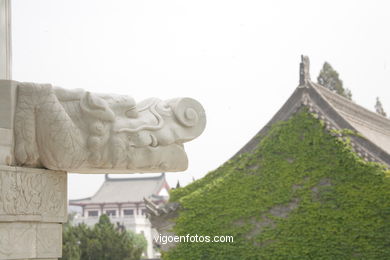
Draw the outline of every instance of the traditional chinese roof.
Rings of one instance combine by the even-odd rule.
[[[351,145],[358,154],[366,160],[380,162],[390,167],[390,120],[382,115],[372,112],[348,99],[333,92],[318,84],[311,81],[309,71],[309,58],[302,56],[302,61],[300,65],[300,83],[294,92],[282,107],[275,115],[235,156],[243,153],[252,151],[263,137],[268,131],[272,125],[279,121],[284,121],[290,118],[296,112],[303,107],[306,107],[326,124],[326,128],[332,133],[341,137],[343,130],[348,129],[352,131],[356,135],[351,136]]]
[[[369,164],[364,164],[348,150],[344,150],[346,145],[334,142],[324,130],[319,123],[301,110],[307,110],[321,120],[328,132],[341,138],[350,138],[351,145],[357,154],[367,160],[379,162],[390,168],[390,120],[366,109],[310,80],[308,58],[302,56],[300,84],[288,100],[269,122],[232,159],[195,183],[173,192],[170,203],[157,205],[151,200],[145,200],[146,206],[152,225],[160,234],[167,235],[194,227],[200,232],[204,230],[224,230],[232,234],[242,230],[243,226],[249,225],[248,233],[235,237],[235,244],[229,248],[229,256],[234,255],[238,259],[243,253],[237,249],[237,244],[250,250],[252,257],[265,258],[276,253],[283,256],[286,251],[286,257],[294,248],[296,255],[305,255],[308,249],[318,253],[318,247],[329,241],[342,241],[342,256],[356,255],[356,251],[350,249],[352,244],[366,254],[373,247],[372,254],[376,254],[383,245],[377,242],[382,240],[372,236],[357,246],[357,240],[346,242],[344,232],[334,232],[335,228],[339,230],[350,224],[354,228],[346,228],[355,234],[377,233],[378,228],[372,223],[388,223],[380,218],[384,199],[389,186],[382,175],[383,171]],[[187,256],[200,249],[188,250],[180,245],[169,243],[160,247],[168,257]],[[326,230],[328,226],[332,227],[320,243],[317,236],[313,235],[312,229]],[[201,251],[214,258],[221,255],[217,248],[208,248]],[[290,120],[287,124],[271,131],[270,128],[278,122]],[[367,212],[376,211],[367,217],[361,210],[367,208]],[[231,210],[241,204],[242,211]],[[325,252],[333,256],[341,251]],[[205,191],[211,200],[206,201],[204,197]],[[323,138],[317,144],[313,141],[317,138]],[[172,252],[169,246],[177,246]],[[221,221],[220,216],[229,216]],[[215,210],[214,215],[206,214]],[[296,138],[289,142],[287,138]],[[361,225],[363,218],[366,224]],[[336,164],[331,160],[339,160]]]
[[[110,178],[107,174],[104,182],[95,195],[91,197],[69,201],[70,205],[80,206],[90,204],[100,204],[123,203],[131,202],[132,203],[143,203],[144,198],[148,198],[155,201],[164,199],[164,197],[159,195],[159,192],[164,188],[168,190],[170,189],[165,177],[165,173],[157,175],[137,176],[125,178]]]

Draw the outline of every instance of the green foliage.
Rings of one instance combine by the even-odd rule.
[[[92,229],[83,224],[77,226],[73,226],[68,224],[64,225],[63,240],[63,257],[60,259],[67,260],[136,260],[140,259],[142,253],[146,247],[146,239],[141,235],[136,234],[132,232],[116,229],[110,221],[108,216],[102,215],[99,220],[99,221]]]
[[[163,255],[163,260],[200,259],[364,259],[387,259],[390,254],[390,178],[386,177],[386,171],[382,165],[365,161],[356,155],[345,140],[334,137],[326,131],[320,121],[303,110],[287,121],[275,125],[253,152],[242,155],[226,163],[203,178],[186,187],[172,190],[171,199],[180,203],[182,208],[173,231],[179,235],[191,234],[206,235],[234,235],[234,243],[181,243]],[[340,131],[347,135],[354,135],[349,131]]]
[[[349,136],[353,136],[358,137],[364,139],[366,139],[362,134],[353,130],[349,129],[343,129],[339,130],[333,129],[329,131],[332,133],[337,134],[343,136],[344,138],[348,138]]]
[[[352,94],[350,90],[343,87],[343,83],[339,76],[338,72],[332,68],[332,66],[327,62],[325,62],[322,69],[321,70],[319,75],[317,78],[318,84],[319,84],[338,94],[347,98],[352,101]]]

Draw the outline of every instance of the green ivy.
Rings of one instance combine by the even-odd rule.
[[[387,259],[390,255],[390,180],[384,166],[374,163],[365,162],[353,152],[348,142],[332,136],[319,121],[306,111],[301,111],[287,121],[276,124],[260,142],[254,151],[239,156],[186,187],[173,190],[170,199],[182,205],[173,231],[179,235],[234,235],[234,243],[180,243],[174,248],[163,254],[164,260],[199,259]],[[348,131],[340,131],[349,135],[354,134]]]
[[[363,139],[366,139],[363,135],[358,132],[355,131],[350,129],[343,129],[339,130],[335,129],[330,130],[331,133],[338,134],[345,136],[352,136],[359,137]]]

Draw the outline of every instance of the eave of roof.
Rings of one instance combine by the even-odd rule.
[[[69,205],[80,206],[90,204],[95,204],[130,203],[138,203],[143,202],[143,197],[138,199],[132,198],[134,196],[124,194],[130,190],[125,190],[117,191],[110,186],[119,184],[124,186],[136,184],[138,182],[143,184],[147,183],[152,184],[154,183],[154,186],[146,188],[149,190],[144,195],[145,197],[149,196],[158,195],[157,193],[164,187],[168,189],[170,188],[165,178],[165,173],[162,173],[158,175],[152,175],[138,176],[123,178],[111,178],[107,175],[105,176],[105,180],[101,186],[98,190],[93,196],[85,198],[79,199],[69,200]],[[123,199],[115,198],[112,199],[108,198],[101,198],[102,193],[107,193],[107,189],[109,189],[108,194],[116,193],[113,195],[117,195],[118,192],[124,193]],[[140,195],[139,193],[134,195]]]

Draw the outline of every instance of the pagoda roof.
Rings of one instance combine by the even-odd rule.
[[[165,177],[165,173],[160,174],[146,175],[140,177],[136,176],[124,178],[110,178],[107,174],[104,182],[97,192],[91,197],[81,199],[71,200],[69,201],[69,205],[79,206],[91,204],[104,204],[127,203],[143,203],[144,198],[149,198],[153,200],[165,199],[163,196],[158,195],[163,188],[170,189]]]
[[[309,70],[309,59],[302,55],[302,61],[300,65],[300,84],[282,107],[266,125],[240,150],[234,156],[234,157],[246,152],[250,152],[255,148],[262,138],[276,122],[288,120],[289,118],[303,107],[307,107],[309,111],[319,117],[325,124],[327,129],[333,134],[342,137],[342,131],[336,131],[347,129],[351,130],[357,134],[349,136],[351,139],[351,145],[358,155],[369,161],[379,162],[390,168],[390,119],[369,110],[344,97],[337,94],[318,84],[311,81]]]

